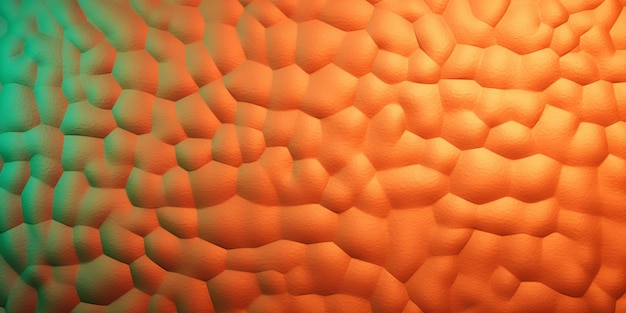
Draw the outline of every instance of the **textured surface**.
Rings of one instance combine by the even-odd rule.
[[[361,0],[161,0],[2,0],[0,10],[0,312],[580,312],[626,312],[626,1],[601,1]]]

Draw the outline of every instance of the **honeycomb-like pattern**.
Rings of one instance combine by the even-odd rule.
[[[382,0],[1,0],[0,15],[0,312],[563,312],[626,312],[626,1],[610,0]]]

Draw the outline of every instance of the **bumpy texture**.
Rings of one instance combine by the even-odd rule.
[[[594,312],[626,312],[626,1],[548,0],[531,1],[431,0],[77,0],[1,0],[0,5],[0,312]]]

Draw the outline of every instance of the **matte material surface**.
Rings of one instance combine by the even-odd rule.
[[[615,0],[497,0],[348,0],[2,0],[0,12],[0,312],[580,312],[626,312],[626,2]]]

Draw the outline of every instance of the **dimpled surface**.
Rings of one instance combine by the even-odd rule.
[[[0,312],[529,312],[626,313],[626,3],[622,0],[502,0],[492,1],[468,0],[8,0],[0,2]]]

